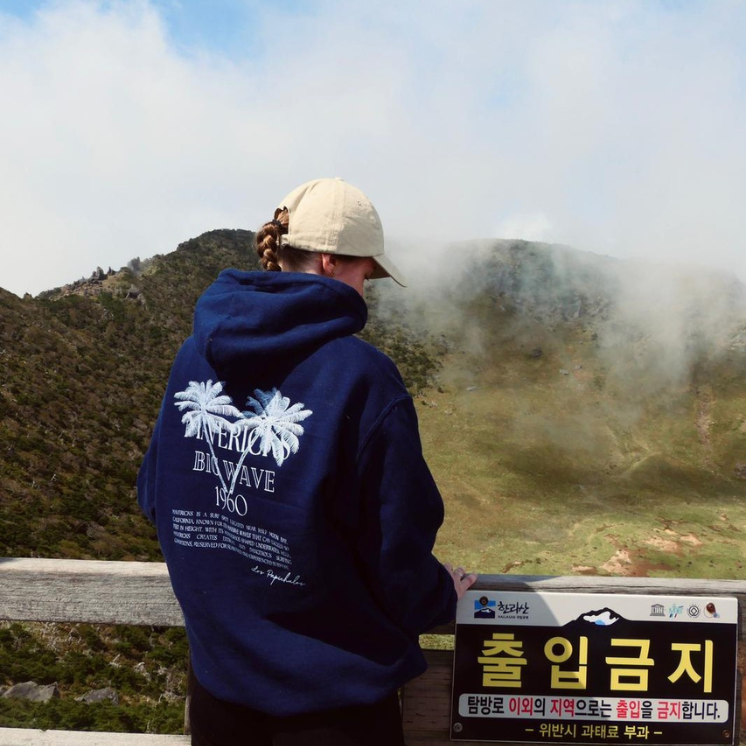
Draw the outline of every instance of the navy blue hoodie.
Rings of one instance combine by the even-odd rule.
[[[450,576],[431,553],[443,515],[443,502],[422,455],[415,408],[391,359],[354,335],[367,323],[367,306],[357,292],[341,282],[308,274],[226,270],[197,302],[193,332],[176,357],[157,424],[138,478],[138,500],[144,512],[155,524],[176,595],[183,609],[195,675],[214,696],[278,716],[378,701],[426,668],[417,635],[455,617],[456,596]]]

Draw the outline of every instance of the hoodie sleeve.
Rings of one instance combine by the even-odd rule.
[[[410,635],[415,636],[455,618],[457,596],[448,572],[432,553],[437,532],[443,520],[444,510],[442,499],[423,456],[416,414],[411,397],[397,399],[381,416],[363,445],[358,456],[358,471],[363,497],[363,525],[358,545],[361,562],[373,592],[379,602],[395,622]]]

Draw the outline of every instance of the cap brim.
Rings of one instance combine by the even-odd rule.
[[[406,280],[403,274],[385,254],[372,257],[376,264],[376,268],[371,276],[371,279],[379,279],[389,277],[393,279],[398,284],[403,287],[407,286]]]

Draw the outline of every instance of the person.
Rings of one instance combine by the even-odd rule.
[[[454,619],[457,599],[475,582],[476,576],[440,563],[431,552],[444,514],[443,502],[423,456],[414,404],[393,361],[356,335],[367,322],[364,281],[387,276],[404,286],[402,275],[385,253],[380,216],[364,193],[341,179],[317,179],[292,190],[255,237],[264,271],[224,270],[196,303],[193,333],[176,356],[151,442],[138,475],[138,499],[143,512],[154,522],[177,599],[183,610],[191,657],[191,742],[202,746],[404,744],[397,690],[427,668],[417,635]]]

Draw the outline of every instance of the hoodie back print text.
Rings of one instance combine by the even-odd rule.
[[[246,463],[247,457],[271,459],[270,464],[279,469],[290,456],[298,452],[304,428],[300,423],[313,414],[301,403],[293,404],[275,388],[269,391],[255,390],[254,395],[248,397],[245,412],[235,407],[230,396],[223,393],[223,383],[209,380],[205,382],[190,381],[186,389],[175,394],[175,405],[183,414],[181,421],[185,428],[184,437],[199,440],[205,446],[195,449],[191,468],[192,472],[212,474],[215,478],[214,492],[201,511],[178,509],[172,511],[174,542],[180,546],[204,549],[222,549],[235,552],[255,562],[253,572],[267,577],[270,581],[303,585],[299,576],[290,574],[292,562],[287,539],[272,531],[242,521],[250,513],[249,500],[240,492],[248,490],[274,493],[277,471],[262,466]],[[232,457],[218,457],[220,451],[238,455]]]

